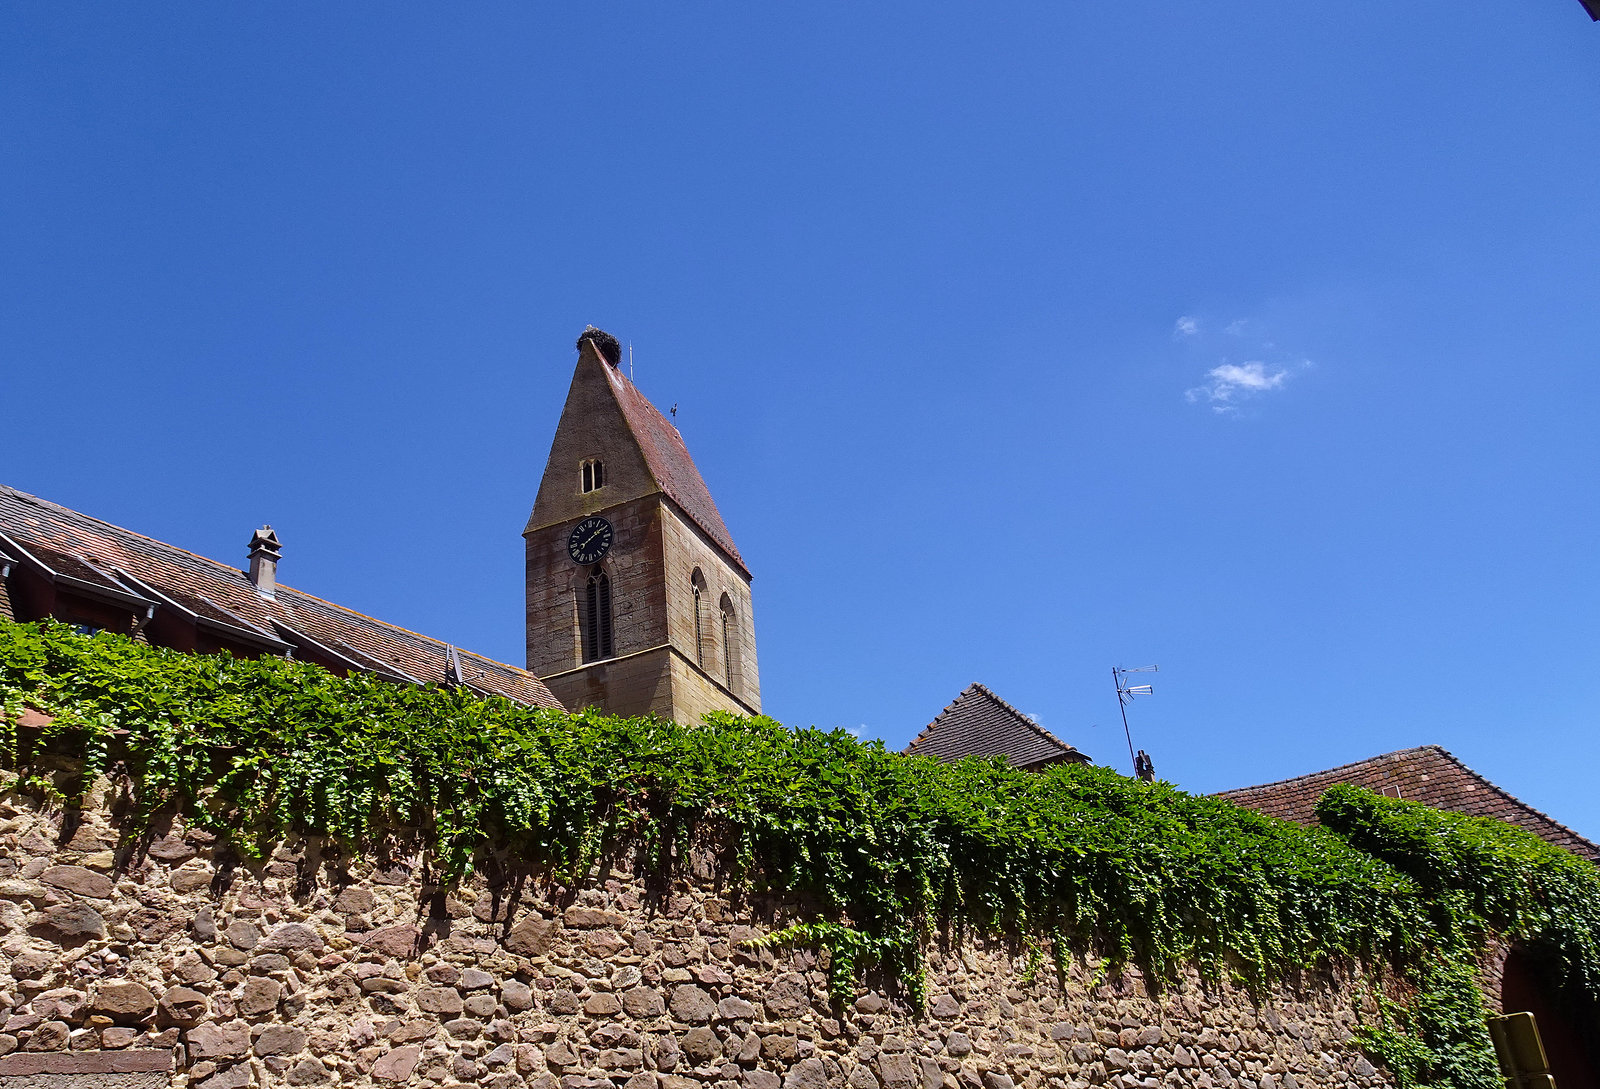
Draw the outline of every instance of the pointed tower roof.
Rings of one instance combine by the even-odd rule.
[[[1058,762],[1088,763],[1089,757],[1063,742],[981,684],[975,683],[967,688],[903,750],[910,755],[931,755],[950,762],[969,756],[1004,756],[1014,767],[1036,769]]]
[[[578,339],[579,359],[546,472],[527,530],[566,520],[579,511],[560,498],[566,491],[565,451],[589,445],[583,436],[611,428],[596,426],[598,417],[616,411],[631,447],[623,458],[631,463],[635,450],[642,463],[643,474],[628,473],[635,483],[630,498],[653,491],[663,494],[718,547],[747,579],[750,573],[679,431],[620,370],[615,338],[591,327]],[[608,502],[622,497],[621,493],[609,493]],[[552,471],[560,483],[551,490]],[[612,456],[621,453],[612,439]]]

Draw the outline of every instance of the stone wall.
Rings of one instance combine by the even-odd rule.
[[[0,1089],[152,1089],[156,1087],[470,1085],[501,1089],[1082,1089],[1086,1086],[1299,1089],[1388,1085],[1350,1044],[1353,993],[1337,981],[1309,980],[1254,1002],[1240,990],[1206,991],[1192,981],[1152,997],[1134,974],[1102,979],[1093,963],[1075,963],[1063,987],[1048,968],[1030,973],[1027,951],[983,942],[934,949],[927,1012],[917,1017],[890,994],[865,988],[843,1009],[828,1003],[824,969],[815,951],[759,949],[743,944],[794,918],[791,902],[737,900],[707,870],[654,891],[622,869],[606,871],[578,891],[514,880],[493,887],[479,876],[452,893],[426,884],[412,861],[339,860],[316,847],[284,850],[258,866],[237,863],[207,835],[172,824],[132,848],[120,845],[101,789],[78,814],[44,810],[11,794],[0,801]]]

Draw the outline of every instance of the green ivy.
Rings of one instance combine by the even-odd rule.
[[[1358,1027],[1357,1036],[1366,1051],[1380,1059],[1394,1076],[1399,1089],[1499,1089],[1502,1083],[1493,1045],[1486,1029],[1487,1013],[1473,965],[1459,960],[1427,958],[1413,972],[1417,991],[1410,1005],[1400,1005],[1380,992],[1377,996],[1378,1024]]]
[[[1600,868],[1526,831],[1501,821],[1437,810],[1415,802],[1390,799],[1347,785],[1336,785],[1324,793],[1315,810],[1320,821],[1356,848],[1380,858],[1411,878],[1420,887],[1441,947],[1466,952],[1479,947],[1487,934],[1497,933],[1521,943],[1576,1001],[1600,1001]]]
[[[0,749],[24,772],[15,724],[25,705],[55,717],[44,741],[71,746],[93,769],[125,773],[143,819],[172,808],[252,855],[289,833],[325,834],[357,850],[401,828],[422,835],[438,869],[458,880],[486,848],[507,849],[573,883],[607,852],[640,848],[664,868],[698,835],[727,847],[725,864],[746,887],[800,891],[817,897],[825,916],[771,937],[827,947],[838,994],[874,963],[921,996],[923,948],[937,928],[1049,938],[1052,963],[1064,975],[1072,951],[1093,951],[1167,981],[1191,964],[1208,980],[1240,979],[1254,987],[1341,956],[1417,968],[1425,984],[1435,961],[1461,966],[1490,929],[1543,943],[1570,983],[1590,995],[1600,974],[1600,905],[1593,867],[1516,830],[1335,789],[1322,804],[1323,828],[1303,828],[1234,805],[1085,765],[1022,773],[998,759],[954,762],[903,756],[840,731],[788,730],[770,719],[712,715],[699,725],[537,709],[456,689],[397,685],[362,673],[345,678],[291,659],[186,655],[107,634],[85,637],[64,626],[0,623]],[[1416,1076],[1475,1089],[1446,1059],[1448,1038],[1432,1030],[1467,1007],[1429,1002],[1430,983],[1409,1010],[1428,1056]]]
[[[118,729],[142,814],[172,806],[249,852],[293,831],[322,833],[356,844],[393,827],[420,828],[445,874],[459,877],[486,844],[505,844],[567,876],[582,874],[598,854],[626,842],[643,842],[664,856],[702,827],[735,845],[731,865],[751,883],[815,892],[864,936],[855,948],[911,978],[920,970],[922,939],[935,922],[1015,933],[1039,930],[1171,979],[1188,962],[1215,980],[1231,970],[1256,983],[1335,954],[1405,957],[1427,941],[1415,882],[1329,833],[1300,828],[1227,803],[1083,766],[1027,774],[996,760],[937,761],[892,753],[840,731],[787,730],[769,719],[712,715],[701,725],[542,710],[452,689],[398,685],[367,675],[340,676],[290,659],[187,655],[104,634],[86,638],[63,626],[0,626],[0,692],[57,717],[51,731],[96,754]]]

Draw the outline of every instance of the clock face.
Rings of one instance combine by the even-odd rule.
[[[611,524],[604,517],[592,516],[579,522],[569,537],[568,552],[573,561],[579,564],[592,564],[601,559],[608,551],[613,542],[614,533]]]

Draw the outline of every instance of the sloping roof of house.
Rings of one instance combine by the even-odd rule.
[[[1333,784],[1346,783],[1447,811],[1498,819],[1518,826],[1591,861],[1600,861],[1600,847],[1500,788],[1439,746],[1431,745],[1392,752],[1353,763],[1276,782],[1224,791],[1217,796],[1270,815],[1308,825],[1317,823],[1313,810],[1321,794]]]
[[[638,444],[650,472],[666,496],[724,551],[747,577],[749,572],[680,433],[616,366],[607,364],[603,368],[630,429]]]
[[[338,658],[347,666],[414,682],[458,683],[536,706],[558,709],[562,706],[539,679],[525,670],[464,651],[456,651],[461,676],[451,668],[452,645],[375,619],[281,584],[271,598],[258,593],[244,572],[0,484],[0,532],[18,545],[5,552],[26,550],[37,564],[86,592],[107,595],[126,594],[226,630],[229,639],[270,651],[287,652],[293,647],[306,647],[314,656]]]
[[[1024,768],[1037,767],[1056,762],[1089,762],[1086,755],[1060,740],[981,684],[975,683],[967,688],[930,723],[904,750],[907,754],[935,756],[949,763],[967,756],[1004,756],[1014,766]]]

